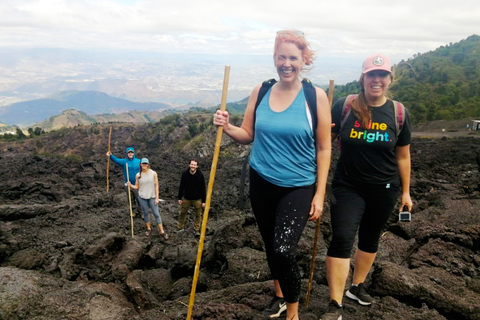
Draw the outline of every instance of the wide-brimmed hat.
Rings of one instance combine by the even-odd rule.
[[[370,56],[366,58],[363,64],[362,70],[362,74],[365,74],[371,71],[377,70],[381,70],[386,71],[390,73],[392,73],[390,60],[387,56],[379,54],[375,54]]]

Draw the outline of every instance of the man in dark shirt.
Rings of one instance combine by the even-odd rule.
[[[206,197],[206,190],[204,177],[198,166],[198,161],[195,159],[190,159],[189,168],[182,173],[179,190],[177,198],[180,206],[180,212],[178,222],[178,231],[183,231],[185,228],[186,217],[188,210],[192,205],[195,209],[195,220],[194,229],[196,234],[199,235],[200,225],[201,227],[202,209],[205,205]]]

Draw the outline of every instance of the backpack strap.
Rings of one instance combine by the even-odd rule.
[[[393,100],[394,108],[395,119],[396,129],[396,137],[398,138],[399,135],[403,127],[405,116],[405,106],[401,103],[397,101]]]
[[[265,95],[272,86],[277,82],[276,80],[272,78],[273,79],[265,80],[262,84],[262,85],[259,90],[257,98],[255,105],[254,112],[254,117],[253,122],[255,126],[256,120],[256,111],[258,106],[262,100]]]
[[[359,95],[353,94],[347,96],[342,107],[342,110],[340,120],[340,128],[339,133],[342,129],[348,117],[351,112],[352,106],[352,104],[353,100]]]
[[[342,107],[340,121],[340,128],[338,134],[337,145],[338,143],[338,148],[341,149],[341,144],[340,133],[350,113],[351,113],[352,105],[353,100],[359,95],[356,94],[351,94],[346,97],[344,103]]]
[[[272,86],[277,82],[276,80],[272,78],[263,82],[261,87],[259,90],[255,106],[255,111],[256,109],[265,95]]]
[[[317,109],[317,105],[316,92],[315,88],[310,80],[306,78],[302,79],[302,83],[306,100],[311,115],[312,123],[312,130],[314,133],[314,140],[316,136],[315,134],[318,122]]]

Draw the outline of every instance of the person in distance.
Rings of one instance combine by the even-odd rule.
[[[349,298],[355,300],[362,305],[369,305],[375,300],[367,293],[364,283],[375,259],[381,232],[393,211],[399,195],[401,195],[400,211],[405,204],[410,212],[412,205],[410,194],[410,117],[406,109],[402,109],[399,103],[388,98],[388,90],[394,79],[389,58],[378,53],[365,59],[359,82],[361,89],[360,95],[337,99],[332,109],[332,139],[340,138],[341,152],[333,178],[332,191],[335,198],[331,207],[331,221],[333,237],[328,249],[326,261],[326,271],[330,294],[330,301],[327,310],[320,320],[342,319],[343,307],[342,300],[350,267],[350,257],[355,237],[358,230],[358,246],[354,259],[354,269],[352,283],[345,295]]]
[[[155,218],[160,235],[166,240],[169,238],[163,227],[162,220],[158,210],[159,196],[159,187],[158,176],[156,172],[150,169],[149,160],[146,158],[142,158],[141,163],[141,169],[136,178],[136,184],[132,185],[128,182],[131,188],[138,190],[140,204],[142,208],[146,230],[145,235],[148,237],[151,233],[151,224],[149,218],[149,208],[151,209]]]
[[[188,210],[192,205],[195,209],[194,233],[198,236],[200,235],[200,231],[202,214],[202,210],[205,206],[206,198],[206,193],[205,180],[203,174],[200,169],[197,159],[191,159],[189,163],[189,168],[182,172],[177,199],[180,206],[180,211],[179,215],[177,232],[182,232],[185,228],[186,219]]]
[[[133,147],[127,147],[126,150],[127,158],[119,158],[115,156],[109,151],[106,154],[114,163],[121,167],[124,175],[124,180],[125,188],[127,185],[127,174],[126,163],[128,166],[128,179],[134,186],[136,182],[136,176],[140,169],[140,159],[135,157],[135,151]],[[136,212],[140,214],[142,213],[140,205],[138,201],[138,193],[136,190],[130,189],[130,196],[136,208]],[[127,195],[127,201],[128,199],[128,188],[126,189]],[[132,215],[135,216],[135,211]]]
[[[250,159],[250,198],[253,211],[265,246],[268,263],[274,283],[275,296],[263,314],[271,318],[278,317],[286,310],[286,320],[299,320],[298,305],[301,286],[301,277],[296,258],[296,252],[298,243],[308,220],[314,221],[320,218],[324,205],[326,185],[331,155],[331,117],[328,99],[324,91],[316,86],[312,88],[316,98],[316,106],[307,106],[316,109],[317,119],[316,127],[312,125],[310,112],[306,107],[306,98],[301,78],[302,73],[313,63],[314,54],[303,33],[295,30],[283,30],[276,33],[273,57],[279,80],[271,86],[261,100],[257,101],[262,84],[257,85],[250,95],[241,127],[229,123],[229,112],[216,110],[213,121],[216,126],[222,126],[225,133],[238,143],[248,144],[253,142]]]

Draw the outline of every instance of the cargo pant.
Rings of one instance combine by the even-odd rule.
[[[190,207],[194,205],[195,211],[195,218],[194,229],[198,231],[199,230],[201,226],[202,210],[202,201],[201,199],[195,200],[190,200],[183,198],[182,203],[180,207],[180,213],[178,223],[178,229],[184,229],[186,220],[187,213]]]

